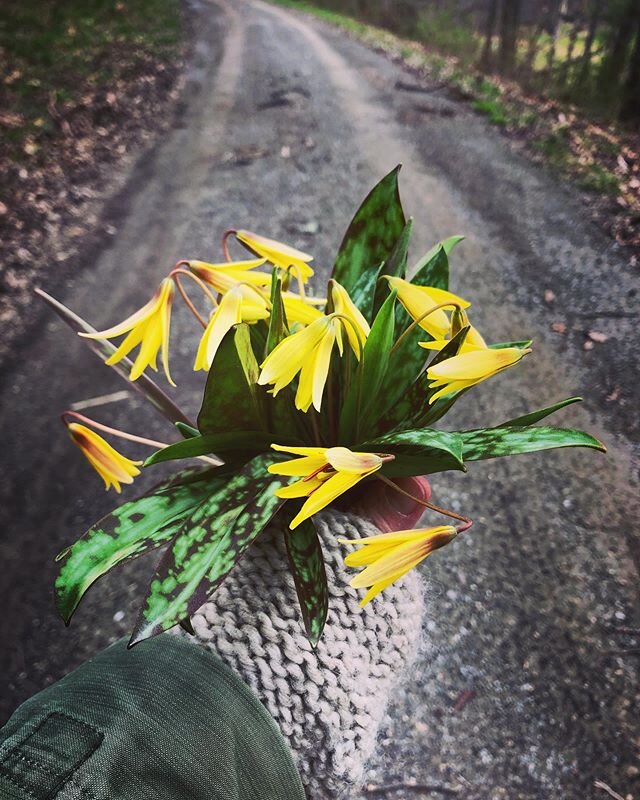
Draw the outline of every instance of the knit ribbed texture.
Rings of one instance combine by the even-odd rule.
[[[274,718],[290,746],[310,800],[339,800],[350,796],[362,782],[366,761],[374,750],[377,734],[391,691],[403,682],[405,672],[415,659],[419,645],[423,607],[423,582],[415,570],[362,609],[358,606],[362,593],[350,588],[347,583],[354,573],[342,565],[346,547],[336,544],[335,537],[358,538],[378,533],[367,521],[335,512],[320,517],[319,532],[323,543],[330,597],[328,622],[315,652],[304,633],[293,581],[288,568],[282,530],[266,530],[212,598],[192,620],[198,638],[241,676]]]

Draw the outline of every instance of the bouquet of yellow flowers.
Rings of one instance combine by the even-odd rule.
[[[337,256],[325,299],[309,295],[306,284],[313,274],[310,255],[249,231],[232,229],[223,234],[223,263],[184,260],[175,265],[145,306],[114,327],[98,332],[55,300],[41,293],[65,320],[173,422],[183,439],[168,445],[111,428],[70,410],[62,415],[70,436],[110,488],[132,483],[139,470],[168,460],[199,459],[205,464],[183,470],[148,493],[121,505],[58,556],[61,566],[56,583],[56,603],[67,624],[86,590],[113,566],[157,548],[165,548],[147,592],[131,641],[132,645],[178,624],[190,630],[190,617],[211,596],[265,527],[275,522],[282,528],[306,630],[313,645],[319,640],[328,613],[328,590],[321,545],[313,516],[363,482],[379,481],[406,495],[396,479],[465,468],[465,462],[568,446],[605,449],[596,439],[581,431],[536,425],[547,415],[581,398],[572,398],[491,427],[453,432],[434,427],[469,388],[514,365],[531,352],[531,341],[488,344],[468,319],[469,302],[448,291],[449,255],[462,236],[441,241],[406,274],[412,220],[406,220],[398,194],[398,168],[371,190],[348,227]],[[353,575],[352,586],[367,589],[363,604],[471,526],[471,519],[422,499],[422,505],[446,516],[449,524],[377,535],[343,544],[356,547],[344,557],[348,566],[363,569]],[[203,401],[195,425],[144,372],[160,358],[168,381],[173,385],[169,365],[170,316],[177,291],[203,329],[193,367],[206,373]],[[101,432],[140,442],[156,449],[143,464],[125,457],[106,442]],[[250,258],[232,261],[228,247],[233,238],[248,251]],[[207,310],[199,309],[185,289],[187,279],[196,287]],[[124,336],[117,347],[109,341]],[[135,361],[127,358],[138,347]]]

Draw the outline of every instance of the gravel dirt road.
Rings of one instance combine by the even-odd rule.
[[[413,782],[453,787],[463,799],[607,798],[599,780],[623,797],[640,798],[639,648],[638,533],[637,278],[586,219],[579,201],[553,177],[528,164],[480,118],[443,89],[423,93],[396,87],[416,79],[388,60],[318,22],[260,2],[193,0],[195,39],[182,107],[172,130],[141,158],[121,191],[104,209],[119,234],[88,253],[85,272],[55,291],[69,306],[102,327],[142,305],[153,287],[179,257],[213,259],[222,230],[233,225],[264,232],[315,253],[320,286],[350,216],[373,183],[400,161],[404,207],[416,220],[415,256],[449,234],[467,234],[453,258],[453,288],[474,302],[474,320],[492,341],[535,338],[535,352],[520,367],[475,389],[449,422],[457,427],[490,424],[574,394],[584,394],[585,404],[560,412],[557,421],[586,428],[607,443],[610,452],[563,451],[473,465],[468,475],[443,475],[434,480],[434,498],[475,518],[475,531],[427,562],[428,607],[423,658],[410,683],[395,697],[369,777],[373,785]],[[55,616],[52,599],[53,556],[114,504],[69,441],[56,416],[72,402],[122,390],[119,380],[53,319],[43,312],[4,370],[0,396],[5,470],[0,489],[2,586],[0,722],[23,699],[130,629],[152,562],[137,563],[105,579],[85,601],[68,630]],[[176,318],[172,364],[181,399],[192,412],[198,407],[202,378],[190,371],[198,333],[184,313]],[[93,411],[103,421],[165,439],[172,433],[132,391],[129,402],[115,402]],[[591,350],[583,348],[589,331],[604,334]],[[376,796],[430,796],[405,789]]]

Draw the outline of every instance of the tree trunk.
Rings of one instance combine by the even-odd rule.
[[[598,75],[598,93],[604,99],[608,95],[613,94],[612,89],[622,83],[623,76],[629,55],[629,49],[633,38],[635,18],[637,14],[638,0],[627,0],[623,10],[611,21],[613,27],[609,40],[606,52],[602,60]]]
[[[498,12],[499,0],[490,0],[488,9],[485,36],[482,52],[479,63],[479,67],[483,70],[488,71],[492,68],[493,57],[492,50],[492,44],[495,31]]]
[[[584,51],[582,57],[576,82],[576,88],[583,91],[586,88],[591,69],[591,59],[595,37],[600,20],[601,7],[600,0],[592,0],[587,35],[585,41]]]
[[[500,44],[498,56],[498,67],[501,74],[506,75],[512,75],[515,70],[516,63],[518,34],[521,6],[521,0],[503,0],[500,16]]]
[[[566,57],[562,65],[559,77],[559,83],[562,85],[566,85],[569,79],[570,68],[574,53],[578,35],[581,25],[581,21],[576,19],[571,29]]]
[[[626,80],[623,89],[623,94],[619,117],[623,121],[633,123],[636,125],[640,124],[640,3],[636,11],[635,32],[635,42],[631,53]]]

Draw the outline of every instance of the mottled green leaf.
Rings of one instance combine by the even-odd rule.
[[[427,474],[447,470],[465,470],[462,457],[463,443],[460,434],[430,429],[411,430],[394,432],[358,446],[358,450],[369,452],[388,453],[392,454],[397,458],[384,464],[382,472],[389,477]]]
[[[269,451],[274,436],[264,431],[233,431],[222,433],[199,435],[169,445],[153,453],[145,462],[145,467],[172,460],[196,457],[214,453],[224,457],[231,453],[256,453]],[[285,436],[285,441],[279,443],[286,444],[291,441],[291,437]]]
[[[389,257],[384,265],[384,274],[401,278],[405,278],[408,255],[408,251],[413,227],[413,219],[409,218]],[[386,281],[381,281],[376,283],[374,295],[373,315],[375,316],[388,295],[389,291],[389,287]]]
[[[416,264],[413,269],[413,274],[421,273],[437,254],[440,249],[444,250],[445,255],[448,257],[452,251],[465,237],[460,235],[455,235],[439,242],[430,249]],[[436,280],[445,278],[447,285],[442,286],[435,283],[422,283],[419,285],[429,285],[444,289],[448,289],[448,262],[447,265],[447,270],[445,274],[436,275]],[[427,280],[429,271],[428,269],[424,276]]]
[[[278,271],[274,269],[271,288],[271,311],[269,319],[269,326],[264,358],[288,335],[288,330],[285,310],[282,298],[282,280],[278,275]]]
[[[510,348],[514,347],[520,349],[528,349],[532,344],[532,340],[522,340],[520,341],[509,342],[503,343],[494,343],[487,346],[491,349],[501,349]]]
[[[398,427],[408,427],[415,428],[428,426],[439,417],[433,414],[433,406],[429,406],[429,398],[438,390],[430,388],[426,368],[419,375],[408,390],[388,409],[383,418],[382,427],[386,430]],[[469,330],[469,325],[459,331],[445,346],[441,351],[436,352],[429,366],[433,366],[458,354]]]
[[[175,422],[176,427],[183,437],[186,439],[194,437],[199,436],[199,432],[197,428],[191,425],[186,424],[181,422]]]
[[[215,590],[269,521],[283,501],[275,496],[274,489],[291,479],[274,476],[267,472],[267,467],[277,459],[276,454],[258,455],[219,490],[202,502],[185,522],[161,561],[150,584],[146,600],[130,642],[133,645],[172,627],[184,618],[195,612]]]
[[[416,270],[411,280],[414,285],[425,286],[432,286],[441,289],[447,290],[449,282],[449,265],[447,251],[442,243],[438,243],[424,258],[420,260],[416,266]]]
[[[605,451],[604,445],[592,436],[579,430],[547,427],[537,427],[506,427],[482,429],[458,432],[463,442],[463,456],[465,461],[471,461],[566,447],[588,447]]]
[[[394,341],[395,319],[395,304],[397,292],[394,290],[377,314],[364,347],[362,358],[357,368],[341,412],[340,423],[340,441],[349,444],[353,441],[358,441],[361,435],[369,435],[369,421],[376,420],[385,401],[381,388],[388,368],[390,351]]]
[[[536,411],[530,412],[522,416],[517,417],[502,423],[496,427],[500,428],[507,427],[523,427],[532,425],[561,409],[578,402],[583,402],[581,397],[575,396],[561,401],[552,405]]]
[[[383,273],[385,266],[383,261],[377,268],[363,272],[349,295],[369,323],[373,320],[373,312],[374,298],[378,281]]]
[[[289,523],[299,508],[290,500],[278,513],[278,523],[283,526],[288,558],[296,589],[305,628],[311,644],[315,647],[320,639],[327,617],[329,600],[326,574],[321,543],[317,532],[311,519],[306,520],[293,530],[289,530]]]
[[[170,541],[180,528],[186,516],[217,486],[224,485],[226,478],[212,478],[213,470],[200,470],[188,475],[193,479],[183,483],[175,484],[175,477],[170,484],[157,487],[151,493],[124,504],[93,525],[78,541],[63,551],[57,559],[63,562],[55,583],[56,606],[67,625],[81,599],[94,582],[119,563],[135,558]]]
[[[363,273],[367,271],[375,272],[380,263],[387,260],[405,225],[405,219],[398,191],[399,166],[394,169],[378,183],[365,199],[356,213],[343,238],[334,267],[332,277],[337,281],[350,293]]]
[[[264,426],[256,383],[259,371],[257,361],[251,345],[250,333],[246,324],[242,324],[227,333],[220,346],[208,375],[202,406],[198,416],[198,427],[201,433],[208,434],[248,430],[263,430]]]

